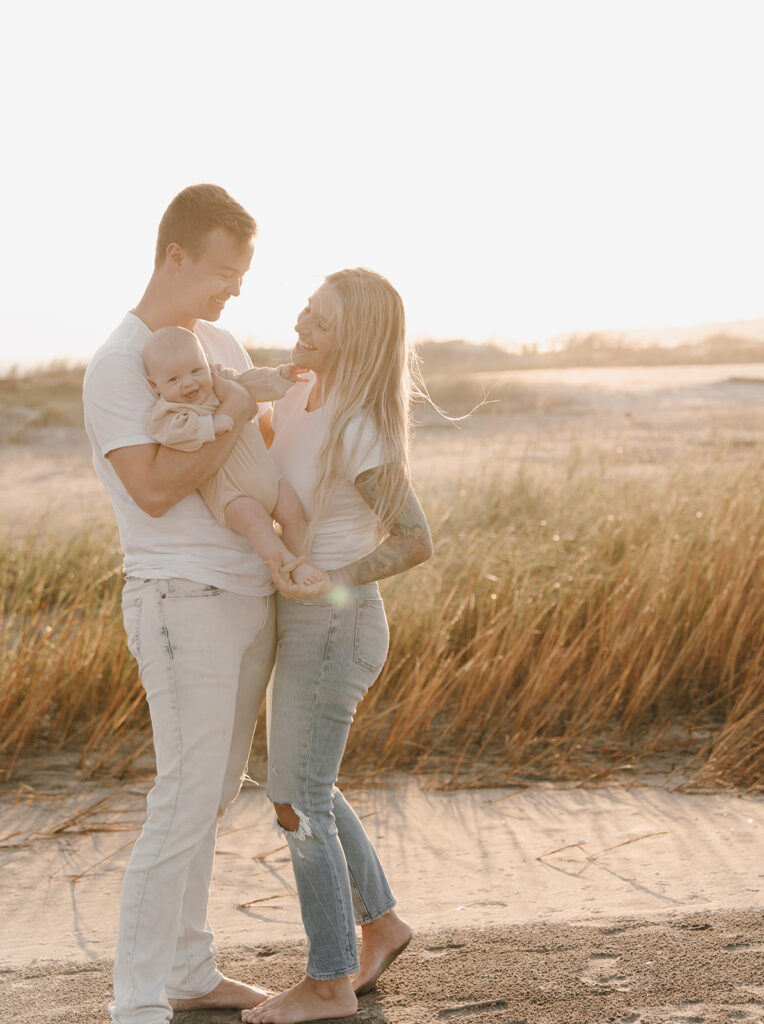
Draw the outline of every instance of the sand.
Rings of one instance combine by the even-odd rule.
[[[597,1022],[764,1022],[763,799],[732,793],[681,793],[656,784],[585,789],[538,783],[530,787],[444,792],[424,789],[425,781],[403,776],[369,789],[347,789],[382,857],[404,914],[416,930],[416,939],[372,994],[362,999],[357,1020],[382,1024],[445,1021],[546,1024]],[[149,777],[114,786],[78,779],[68,759],[44,759],[0,796],[0,864],[2,868],[0,1022],[105,1022],[121,877],[140,822]],[[224,971],[277,989],[296,981],[304,965],[305,951],[289,856],[274,830],[263,787],[247,786],[220,829],[210,911]],[[235,1022],[237,1014],[219,1011],[175,1016],[177,1021]]]

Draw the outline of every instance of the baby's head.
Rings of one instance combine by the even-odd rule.
[[[212,393],[213,382],[206,356],[198,339],[194,333],[181,327],[170,326],[154,331],[144,343],[143,358],[149,382],[154,390],[169,402],[192,404],[203,404]]]

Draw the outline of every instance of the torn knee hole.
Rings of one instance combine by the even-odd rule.
[[[279,823],[284,830],[289,831],[297,831],[299,824],[299,818],[290,804],[274,803],[274,806]]]
[[[285,834],[291,834],[297,839],[304,839],[312,837],[313,833],[308,820],[304,813],[287,803],[274,803],[278,825]]]

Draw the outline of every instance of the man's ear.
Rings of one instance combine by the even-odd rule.
[[[182,247],[178,243],[172,242],[168,244],[165,253],[165,257],[166,263],[168,260],[172,269],[179,269],[186,255]]]

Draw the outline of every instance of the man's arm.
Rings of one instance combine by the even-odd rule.
[[[272,419],[273,411],[270,406],[262,411],[259,417],[258,424],[259,428],[264,440],[266,447],[270,448],[273,442],[275,436],[272,424]]]
[[[225,462],[244,424],[254,415],[256,404],[243,386],[231,381],[224,381],[215,377],[215,390],[222,402],[216,413],[230,416],[234,428],[193,452],[182,452],[157,444],[143,444],[114,449],[107,456],[119,478],[132,498],[141,509],[153,518],[161,517],[174,505],[209,479]]]

